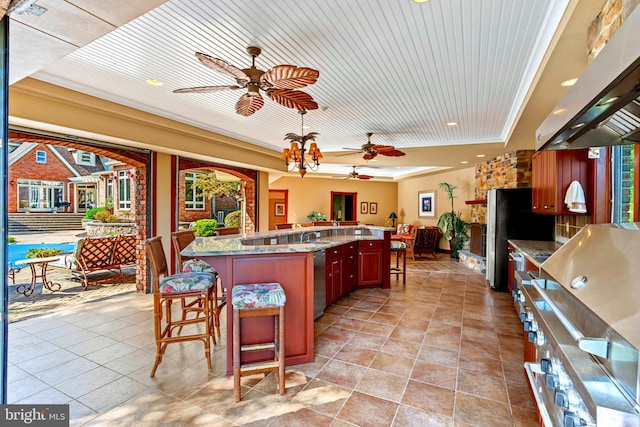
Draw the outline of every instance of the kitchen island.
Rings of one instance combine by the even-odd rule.
[[[355,242],[381,242],[379,281],[363,281],[367,286],[390,287],[390,236],[393,229],[389,228],[368,226],[343,226],[339,227],[310,227],[245,234],[240,236],[198,237],[182,251],[182,255],[200,259],[215,267],[229,296],[233,287],[239,284],[276,282],[281,284],[286,294],[287,300],[285,309],[286,327],[286,364],[290,365],[313,362],[314,356],[314,291],[318,284],[314,277],[314,255]],[[273,339],[273,324],[257,317],[242,319],[242,345],[269,341]],[[232,323],[227,321],[227,374],[232,373],[232,353],[233,332]],[[243,354],[242,364],[272,358],[269,352]],[[366,274],[371,257],[360,254],[358,261],[358,270]],[[227,319],[232,319],[232,306],[227,304]],[[324,280],[319,286],[325,286]],[[348,263],[353,261],[342,260]]]

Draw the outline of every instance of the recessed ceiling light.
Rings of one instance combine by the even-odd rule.
[[[476,156],[476,157],[481,158],[485,157],[485,155],[483,154],[479,154],[477,155]]]
[[[568,87],[572,86],[576,83],[578,79],[577,78],[573,78],[564,81],[559,84],[564,87]]]
[[[424,3],[430,1],[428,0],[413,0],[414,3]]]
[[[447,126],[457,126],[458,124],[458,122],[452,121],[451,122],[447,122]]]
[[[564,108],[560,108],[560,109],[555,110],[551,113],[555,115],[560,114],[566,111]]]
[[[302,129],[309,129],[312,127],[308,125],[304,125],[303,124]]]
[[[459,163],[463,164],[467,164],[470,162],[468,161],[462,161]]]
[[[149,85],[158,87],[164,85],[164,83],[158,80],[153,79],[149,79],[145,81],[149,84]]]

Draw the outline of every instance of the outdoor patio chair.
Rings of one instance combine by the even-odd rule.
[[[211,352],[211,338],[216,345],[216,341],[213,324],[215,320],[214,296],[215,280],[213,274],[204,272],[192,272],[169,275],[167,263],[160,236],[146,239],[146,247],[151,267],[151,280],[154,304],[154,329],[156,345],[156,358],[150,376],[155,376],[156,369],[161,362],[165,351],[168,344],[196,340],[203,341],[209,371],[212,371]],[[184,301],[184,298],[196,298],[198,303],[194,305],[194,310],[200,309],[202,316],[197,315],[195,318],[185,319],[183,314],[180,320],[174,320],[172,316],[172,303],[176,300]],[[187,325],[193,326],[188,335],[181,335],[181,328]]]

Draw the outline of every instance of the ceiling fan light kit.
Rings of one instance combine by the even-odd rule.
[[[291,140],[290,148],[284,148],[281,159],[285,161],[286,168],[290,173],[297,169],[302,178],[308,170],[317,171],[320,164],[319,162],[323,156],[315,141],[315,137],[319,134],[315,132],[311,132],[306,135],[304,133],[304,120],[305,110],[299,110],[302,122],[300,135],[289,133],[285,135],[285,140]],[[305,156],[308,152],[310,159],[308,163]],[[306,145],[308,141],[312,141],[307,149]]]
[[[265,72],[255,67],[256,57],[260,55],[261,51],[260,47],[250,46],[246,50],[252,58],[252,64],[250,68],[240,69],[223,60],[197,51],[195,55],[202,64],[215,71],[236,79],[237,85],[204,86],[176,89],[173,93],[205,93],[229,90],[247,89],[246,93],[240,97],[235,106],[237,115],[250,116],[262,108],[264,103],[260,90],[264,92],[272,100],[288,108],[304,111],[317,109],[318,105],[309,94],[296,89],[302,88],[315,83],[319,76],[319,71],[310,68],[291,65],[278,65]]]

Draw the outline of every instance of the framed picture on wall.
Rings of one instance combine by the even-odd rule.
[[[377,214],[377,202],[370,202],[369,205],[369,213],[372,214]]]
[[[283,203],[278,203],[278,202],[274,204],[274,216],[284,216],[285,214],[285,204]]]
[[[435,191],[420,191],[419,194],[419,217],[435,217]]]
[[[368,202],[361,202],[360,207],[360,214],[368,214]]]

